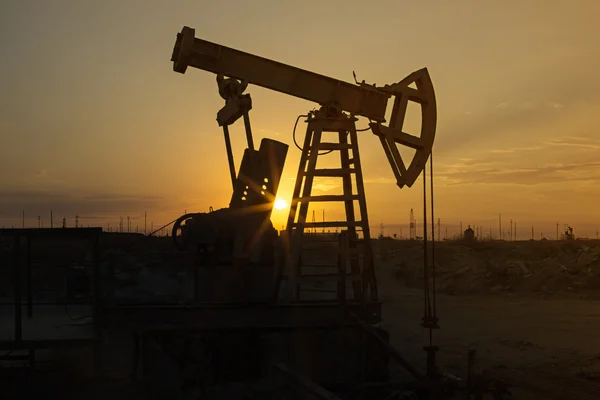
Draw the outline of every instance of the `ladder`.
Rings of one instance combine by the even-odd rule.
[[[324,299],[321,295],[319,300],[335,300],[346,303],[346,283],[351,283],[352,289],[351,301],[366,302],[368,292],[372,301],[377,299],[377,291],[373,266],[373,260],[363,178],[360,161],[355,123],[357,119],[352,116],[341,114],[335,117],[323,116],[320,111],[309,115],[306,121],[308,124],[287,224],[287,240],[289,244],[286,263],[287,280],[284,295],[285,301],[302,301],[302,291],[320,283],[321,288],[328,283],[334,285],[334,289],[322,289],[334,294],[333,298]],[[306,240],[308,236],[318,237],[318,235],[305,234],[305,230],[316,228],[342,228],[342,234],[332,242],[337,242],[337,248],[329,250],[337,252],[337,262],[326,264],[318,264],[313,261],[303,262],[311,259],[304,254],[311,249],[306,244],[320,244],[327,243],[322,236],[321,240]],[[310,204],[315,202],[335,202],[344,204],[346,219],[341,221],[306,222]],[[312,195],[312,189],[315,177],[337,177],[342,179],[343,195]],[[341,168],[317,169],[317,159],[323,153],[339,152]],[[337,142],[322,142],[323,132],[337,132]],[[360,218],[355,213],[355,202],[358,202]],[[353,194],[353,182],[357,192]]]

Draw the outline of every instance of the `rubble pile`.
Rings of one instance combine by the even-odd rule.
[[[509,292],[522,293],[582,293],[593,295],[597,292],[600,298],[600,241],[557,241],[483,242],[467,243],[457,242],[435,242],[435,261],[437,272],[436,286],[438,291],[449,294],[503,293]],[[422,288],[424,254],[422,242],[408,241],[387,241],[377,244],[377,264],[380,269],[392,269],[397,280],[409,287]],[[431,264],[431,254],[427,259]]]

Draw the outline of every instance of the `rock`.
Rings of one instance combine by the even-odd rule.
[[[504,289],[505,288],[501,285],[496,285],[490,289],[490,292],[496,294],[502,292]]]
[[[469,266],[465,267],[464,267],[454,272],[453,275],[458,275],[463,274],[467,272],[471,271],[471,267]]]
[[[526,267],[524,262],[520,260],[515,260],[508,263],[506,264],[507,272],[508,273],[512,275],[528,275],[530,272],[528,268]]]

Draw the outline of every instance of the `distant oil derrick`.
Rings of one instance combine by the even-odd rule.
[[[416,220],[415,218],[413,209],[411,209],[410,212],[409,232],[409,239],[411,240],[415,240],[416,238]]]

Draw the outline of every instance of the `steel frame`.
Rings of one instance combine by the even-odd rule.
[[[99,238],[102,228],[22,228],[18,229],[0,229],[0,237],[12,237],[14,245],[13,253],[14,257],[13,263],[14,285],[13,295],[15,338],[8,340],[0,340],[0,350],[28,350],[30,354],[30,361],[35,350],[72,346],[85,346],[94,345],[94,363],[95,373],[99,372],[100,363],[101,325],[99,320],[100,312],[100,296],[99,261]],[[23,320],[22,277],[23,273],[22,266],[21,241],[23,237],[26,243],[25,268],[27,318],[33,318],[33,309],[31,275],[31,245],[33,239],[63,238],[88,239],[92,249],[92,312],[93,338],[43,339],[23,340]]]

